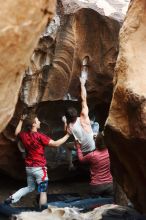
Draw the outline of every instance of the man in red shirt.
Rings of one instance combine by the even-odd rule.
[[[19,201],[21,197],[35,190],[36,186],[36,182],[38,187],[38,191],[40,194],[40,199],[39,203],[40,207],[45,204],[47,203],[47,195],[48,179],[46,163],[45,153],[44,151],[46,146],[53,147],[58,147],[64,143],[69,137],[69,133],[68,133],[63,137],[60,139],[55,141],[53,140],[49,137],[37,131],[40,127],[40,122],[38,118],[36,117],[29,122],[31,126],[31,129],[27,131],[23,131],[21,132],[23,121],[26,117],[27,116],[23,115],[20,120],[16,128],[15,133],[15,134],[23,144],[25,151],[25,161],[27,178],[27,182],[28,186],[23,188],[22,188],[15,193],[7,199],[5,201],[6,204],[10,204]]]

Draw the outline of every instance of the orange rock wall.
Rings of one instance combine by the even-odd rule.
[[[19,92],[24,74],[23,73],[25,69],[29,62],[30,57],[37,43],[41,33],[47,22],[53,16],[55,9],[55,1],[51,0],[41,0],[37,1],[33,0],[28,1],[18,0],[16,1],[8,0],[6,1],[1,1],[0,26],[0,81],[0,103],[1,107],[0,112],[0,131],[2,131],[8,123],[13,115],[18,98]]]
[[[146,213],[146,190],[145,186],[146,178],[146,174],[145,170],[146,166],[146,64],[145,60],[146,48],[146,5],[145,1],[134,0],[132,2],[123,25],[120,32],[120,48],[115,70],[115,76],[114,78],[115,86],[112,100],[108,119],[107,120],[105,132],[107,138],[107,142],[109,147],[112,161],[112,171],[118,182],[122,187],[131,201],[139,211]]]

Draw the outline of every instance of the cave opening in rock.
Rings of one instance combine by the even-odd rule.
[[[145,90],[145,43],[146,35],[145,24],[146,20],[145,1],[133,0],[129,5],[129,0],[106,0],[102,1],[94,0],[75,0],[71,1],[65,0],[58,0],[56,5],[54,0],[42,0],[38,2],[33,0],[26,2],[19,0],[14,5],[11,1],[1,3],[2,9],[0,35],[1,68],[0,77],[0,101],[1,105],[0,114],[0,175],[1,179],[0,188],[0,200],[2,201],[18,187],[26,184],[24,162],[21,154],[18,149],[14,133],[20,117],[25,111],[31,117],[36,113],[41,122],[41,132],[55,139],[62,137],[64,133],[64,126],[61,120],[66,108],[72,106],[81,112],[80,76],[87,78],[86,85],[90,120],[99,123],[99,132],[104,131],[105,141],[109,151],[111,162],[111,169],[115,182],[120,185],[136,209],[142,213],[146,213],[146,196],[145,183],[146,177],[145,173],[146,161],[145,147],[146,139],[146,122],[145,115],[146,111]],[[70,155],[65,145],[57,149],[46,148],[48,174],[50,178],[49,193],[56,193],[77,192],[85,194],[88,190],[89,174],[89,167],[79,163],[74,149]],[[22,201],[21,205],[31,205],[35,199],[33,194]],[[71,136],[66,145],[72,147],[74,140]],[[70,161],[71,156],[73,160],[74,166]],[[129,9],[125,18],[128,5]],[[128,200],[125,195],[126,205]],[[88,67],[83,70],[83,66]]]
[[[89,71],[88,78],[86,85],[88,97],[89,115],[90,119],[99,123],[100,132],[104,129],[105,122],[107,118],[112,95],[113,85],[112,81],[114,68],[116,61],[118,50],[118,34],[120,26],[119,22],[113,19],[104,16],[98,11],[88,8],[79,8],[73,13],[65,13],[61,10],[55,16],[42,35],[31,57],[29,66],[25,71],[22,83],[20,90],[19,97],[13,117],[1,135],[1,148],[5,154],[0,164],[0,170],[9,176],[16,179],[16,181],[12,181],[11,186],[17,187],[20,184],[16,182],[25,178],[24,166],[24,162],[18,149],[14,134],[16,126],[25,108],[26,112],[30,115],[36,113],[41,122],[41,132],[46,134],[55,139],[60,138],[63,134],[63,125],[61,118],[64,114],[65,108],[72,106],[78,109],[78,115],[81,110],[80,85],[79,78],[82,64],[89,62],[88,71]],[[69,162],[67,158],[67,153],[64,146],[57,149],[51,149],[47,148],[46,151],[48,174],[50,178],[50,192],[74,192],[88,194],[89,170],[88,165],[82,165],[77,161],[76,151],[72,151],[74,167],[69,167]],[[71,138],[68,143],[73,145],[73,139]],[[12,193],[13,189],[12,187],[8,193]],[[6,179],[6,183],[8,178],[2,177],[2,179]],[[26,205],[28,201],[26,197]]]
[[[72,151],[73,167],[70,167],[69,160],[67,156],[66,144],[73,145],[74,143],[74,138],[71,136],[67,143],[62,145],[62,147],[56,149],[46,148],[46,153],[48,171],[48,175],[50,179],[49,183],[49,187],[48,194],[65,193],[77,193],[83,196],[89,195],[89,187],[88,185],[90,177],[88,164],[83,166],[77,159],[76,150]],[[1,183],[1,188],[3,192],[1,195],[1,200],[5,199],[6,195],[10,195],[19,188],[26,185],[25,175],[24,160],[22,156],[17,147],[17,144],[14,137],[14,131],[16,124],[18,120],[18,113],[16,109],[15,116],[17,117],[12,119],[10,124],[8,125],[3,133],[3,149],[9,152],[6,156],[9,163],[7,164],[6,160],[2,163],[5,163],[1,170],[1,179],[3,180]],[[41,127],[39,131],[49,136],[55,140],[62,137],[64,133],[64,125],[61,119],[64,114],[66,108],[71,107],[75,107],[78,111],[79,116],[81,109],[81,105],[80,101],[63,100],[65,101],[52,101],[44,102],[40,103],[37,107],[31,107],[26,111],[32,114],[35,111],[37,115],[41,122]],[[95,99],[91,100],[88,100],[89,109],[89,113],[90,119],[94,120],[99,122],[100,127],[100,131],[102,131],[108,114],[109,105],[105,104],[101,105],[96,105]],[[36,200],[36,193],[31,193],[31,196],[27,195],[17,204],[21,206],[28,205],[33,205]],[[18,103],[17,110],[19,106],[23,104],[22,103]],[[11,182],[11,186],[8,188],[9,182]],[[11,149],[13,146],[13,154]]]

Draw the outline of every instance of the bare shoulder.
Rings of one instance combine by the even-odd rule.
[[[90,120],[88,115],[84,114],[81,112],[80,117],[80,121],[87,123],[90,123]]]
[[[91,125],[90,121],[89,116],[81,116],[80,118],[80,122],[83,128],[86,130],[90,131],[91,129]]]

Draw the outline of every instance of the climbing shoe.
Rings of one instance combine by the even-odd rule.
[[[4,202],[7,206],[8,205],[12,204],[12,200],[13,200],[11,196],[7,198]]]

